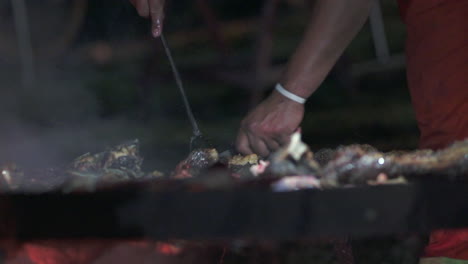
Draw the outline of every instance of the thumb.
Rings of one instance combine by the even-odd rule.
[[[159,37],[162,33],[163,28],[164,10],[164,0],[149,0],[149,5],[152,24],[152,34],[154,38]]]

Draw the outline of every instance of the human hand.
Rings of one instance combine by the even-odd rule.
[[[146,18],[150,18],[152,23],[151,30],[153,37],[158,37],[161,35],[163,27],[164,12],[164,8],[165,0],[129,0],[136,9],[139,15]]]
[[[304,105],[291,100],[274,91],[270,96],[248,114],[246,118],[241,122],[241,126],[238,133],[236,145],[238,151],[244,154],[256,153],[264,157],[267,156],[282,145],[287,144],[291,135],[299,127],[304,115]]]

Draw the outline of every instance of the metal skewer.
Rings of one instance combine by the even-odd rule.
[[[165,38],[162,33],[160,37],[166,54],[170,63],[172,70],[173,74],[182,97],[183,102],[190,122],[192,127],[192,132],[193,134],[191,138],[190,145],[190,150],[194,150],[192,149],[206,146],[206,143],[202,136],[202,134],[200,130],[196,120],[194,116],[189,102],[186,95],[179,72],[172,57],[171,52]]]

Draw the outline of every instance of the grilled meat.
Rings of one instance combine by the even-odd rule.
[[[270,165],[266,169],[265,173],[277,177],[301,175],[315,175],[319,172],[320,168],[319,164],[314,160],[314,156],[307,145],[301,141],[301,133],[294,133],[289,144],[281,148],[270,156],[269,161]]]
[[[115,169],[128,171],[132,176],[130,177],[136,178],[140,177],[141,169],[141,165],[143,160],[139,155],[139,144],[138,140],[132,140],[111,148],[103,152],[92,154],[88,153],[81,156],[74,160],[70,166],[69,165],[71,171],[87,172],[104,170],[109,169]]]
[[[98,187],[120,182],[138,180],[142,179],[155,178],[161,175],[157,172],[146,174],[141,170],[141,165],[143,160],[139,155],[139,144],[138,140],[132,140],[111,148],[105,151],[93,154],[89,153],[83,155],[74,160],[70,165],[64,167],[44,169],[23,170],[12,164],[3,166],[2,170],[1,191],[36,192],[45,192],[60,189],[67,191],[78,190],[94,190]]]
[[[218,182],[217,186],[227,183],[232,184],[237,179],[247,180],[259,177],[266,178],[266,182],[273,183],[276,189],[284,191],[306,188],[323,188],[349,185],[401,183],[410,180],[420,179],[424,176],[434,176],[446,179],[455,179],[468,175],[468,139],[454,144],[446,149],[437,151],[423,150],[408,152],[395,152],[383,153],[368,145],[353,145],[319,151],[314,155],[306,144],[301,141],[300,134],[296,133],[292,136],[289,144],[281,148],[270,156],[268,160],[259,160],[257,155],[219,156],[217,149],[199,149],[190,153],[187,158],[178,164],[170,178],[176,179],[195,178],[206,186],[212,186],[211,182]],[[0,191],[21,192],[42,192],[58,190],[70,191],[83,190],[92,191],[97,188],[123,182],[160,178],[162,174],[158,172],[144,173],[141,169],[143,159],[139,154],[138,140],[133,140],[94,154],[87,153],[74,160],[70,165],[60,168],[40,169],[23,171],[14,164],[8,164],[2,167],[2,174],[0,178]]]
[[[320,150],[314,155],[300,139],[300,134],[296,133],[291,137],[291,142],[271,155],[267,162],[261,161],[259,165],[252,166],[253,174],[263,177],[273,176],[278,177],[309,176],[319,180],[320,184],[315,184],[315,180],[304,178],[296,178],[289,180],[282,180],[282,186],[291,186],[291,190],[301,186],[320,186],[326,188],[347,185],[361,185],[366,184],[373,185],[380,184],[403,183],[409,180],[421,179],[421,176],[435,176],[445,180],[459,178],[468,174],[468,140],[458,142],[447,148],[439,151],[421,150],[408,152],[402,151],[396,151],[385,153],[377,151],[374,147],[367,145],[357,145],[343,146],[336,149],[328,149]]]
[[[251,172],[251,167],[258,164],[259,160],[259,157],[255,154],[251,154],[246,156],[240,155],[236,155],[231,158],[227,161],[228,165],[228,167],[232,172],[232,176],[236,177],[237,178],[248,178],[254,176]]]
[[[410,152],[394,152],[384,153],[358,145],[354,145],[346,147],[342,147],[337,150],[332,160],[322,169],[322,184],[334,186],[342,184],[366,184],[370,181],[374,181],[378,180],[378,176],[383,174],[389,179],[394,179],[402,176],[410,180],[417,179],[421,176],[434,176],[446,179],[454,179],[468,174],[468,140],[456,142],[456,143],[445,149],[437,151],[427,150],[422,150]]]
[[[196,149],[190,153],[188,157],[177,165],[175,170],[171,177],[176,179],[180,179],[196,177],[202,172],[207,169],[211,167],[219,161],[219,157],[218,153],[216,149]]]
[[[92,154],[88,153],[81,156],[74,160],[71,165],[67,168],[66,173],[71,175],[63,188],[67,190],[81,189],[92,190],[100,185],[106,185],[119,182],[135,180],[144,178],[145,174],[141,170],[141,165],[143,160],[139,155],[139,144],[138,140],[132,140],[111,148],[103,152]]]

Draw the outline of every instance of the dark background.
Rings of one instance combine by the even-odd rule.
[[[149,38],[149,22],[139,17],[127,1],[82,0],[70,1],[51,0],[45,1],[28,1],[28,17],[34,49],[35,78],[32,85],[23,85],[24,78],[18,53],[10,1],[2,0],[0,7],[0,132],[0,162],[14,162],[23,167],[48,167],[65,164],[83,153],[97,151],[129,139],[140,138],[145,169],[169,172],[187,154],[191,129],[160,41]],[[313,1],[281,1],[274,17],[272,41],[272,62],[266,74],[270,80],[255,86],[252,68],[256,53],[256,41],[258,33],[264,30],[258,22],[264,1],[207,1],[220,22],[219,29],[227,45],[220,47],[210,36],[207,23],[195,1],[179,0],[170,2],[166,12],[165,33],[182,76],[191,103],[202,130],[212,143],[220,149],[228,148],[234,142],[239,122],[256,101],[269,93],[278,74],[299,42]],[[346,51],[338,65],[306,105],[306,115],[302,126],[303,138],[314,150],[354,143],[368,143],[382,150],[413,149],[417,147],[418,132],[406,84],[404,64],[398,67],[386,67],[375,62],[375,54],[368,23]],[[398,264],[408,251],[404,249],[408,240],[379,239],[354,242],[358,258],[370,260],[395,259]],[[392,56],[401,56],[404,52],[405,31],[395,1],[387,0],[381,2],[388,42]],[[281,258],[292,263],[301,263],[310,258],[323,262],[333,262],[329,246],[302,247]]]

